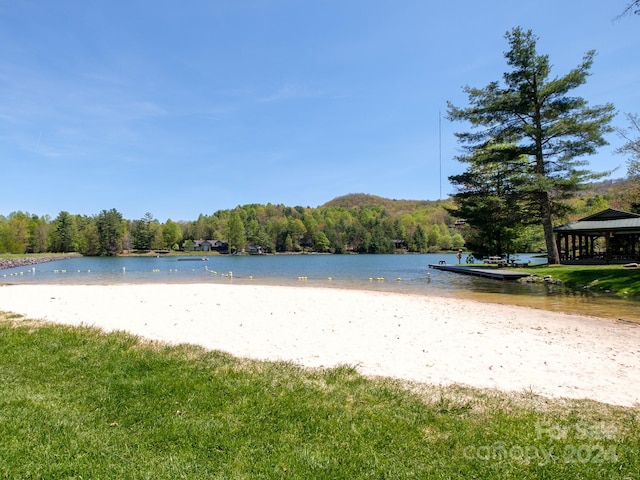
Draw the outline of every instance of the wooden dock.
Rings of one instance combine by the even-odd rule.
[[[517,280],[526,277],[533,275],[531,273],[517,272],[504,269],[486,268],[480,268],[464,266],[460,266],[447,264],[429,264],[429,268],[456,273],[464,274],[499,280]]]

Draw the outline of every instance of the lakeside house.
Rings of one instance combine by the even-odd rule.
[[[228,242],[220,240],[199,239],[197,240],[187,240],[182,243],[182,251],[208,252],[216,252],[224,254],[230,253]],[[262,246],[248,245],[243,249],[243,253],[254,255],[261,255],[264,253]]]
[[[244,250],[244,253],[246,253],[250,255],[261,255],[264,253],[262,248],[261,246],[251,245],[247,245]]]
[[[555,227],[556,240],[562,264],[592,264],[640,262],[640,214],[622,211],[609,208],[579,220]]]
[[[183,251],[195,251],[208,252],[215,251],[221,253],[227,253],[229,249],[228,243],[224,241],[219,240],[201,239],[196,240],[185,240],[182,245]]]

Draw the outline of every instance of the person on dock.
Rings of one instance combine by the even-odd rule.
[[[456,255],[456,256],[458,260],[458,264],[461,264],[462,251],[463,250],[459,249]]]

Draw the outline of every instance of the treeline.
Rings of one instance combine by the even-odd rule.
[[[251,204],[200,216],[194,221],[172,221],[160,222],[149,212],[142,219],[126,220],[116,209],[104,210],[93,216],[72,214],[63,210],[54,219],[22,212],[14,212],[5,217],[0,215],[0,253],[16,253],[75,252],[91,256],[108,256],[137,251],[181,250],[184,245],[191,246],[194,240],[220,240],[228,243],[230,252],[242,251],[252,246],[260,247],[263,252],[393,253],[398,251],[425,252],[463,248],[465,240],[446,207],[453,206],[450,202],[418,202],[384,199],[359,194],[340,197],[320,207],[293,207],[269,204],[265,205]]]
[[[438,201],[393,200],[366,194],[350,194],[332,200],[317,208],[251,204],[200,216],[196,220],[159,222],[150,212],[140,219],[127,220],[115,209],[105,210],[93,216],[79,215],[62,212],[54,219],[18,211],[0,218],[0,253],[64,253],[75,252],[91,256],[106,256],[129,252],[180,250],[199,239],[227,241],[232,252],[259,246],[263,252],[393,253],[403,251],[420,253],[464,248],[476,254],[494,254],[494,250],[483,231],[459,221],[454,200]],[[627,180],[593,182],[592,188],[575,196],[566,202],[573,213],[557,221],[563,223],[587,216],[609,207],[623,209],[629,206],[620,200],[619,190],[626,190]],[[509,251],[544,251],[544,243],[541,228],[533,226],[522,229]]]

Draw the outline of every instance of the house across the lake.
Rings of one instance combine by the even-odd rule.
[[[183,251],[199,251],[206,252],[215,251],[221,253],[227,253],[229,249],[228,243],[224,241],[218,240],[207,240],[199,239],[197,240],[187,240],[183,242],[182,247]]]
[[[561,262],[566,264],[579,263],[584,264],[623,263],[636,262],[640,261],[640,214],[633,213],[612,209],[607,209],[593,215],[554,228]]]
[[[261,246],[253,245],[246,245],[246,246],[243,252],[252,255],[261,255],[264,253],[262,248]]]

